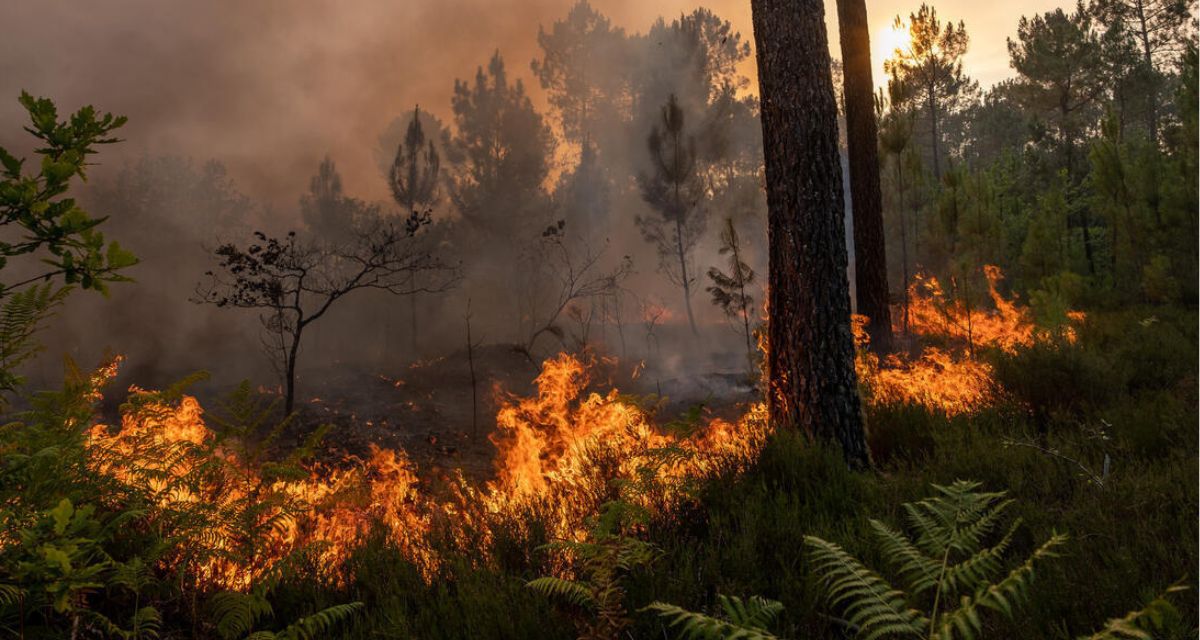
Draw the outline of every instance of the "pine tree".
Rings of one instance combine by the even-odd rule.
[[[709,268],[708,275],[713,284],[707,289],[712,296],[712,303],[719,307],[732,319],[741,321],[745,340],[749,369],[752,373],[756,368],[753,344],[753,336],[750,324],[750,316],[753,305],[753,298],[747,291],[747,287],[753,285],[756,275],[752,268],[743,261],[741,241],[737,233],[732,219],[727,219],[721,234],[721,246],[718,253],[728,257],[728,274],[715,267]]]
[[[851,467],[866,467],[869,463],[854,365],[841,176],[837,137],[837,114],[821,0],[752,0],[752,11],[759,69],[769,217],[769,309],[768,398],[771,423],[778,429],[797,428],[818,439],[837,442]]]
[[[1094,30],[1091,17],[1082,7],[1069,15],[1060,9],[1030,18],[1022,17],[1018,25],[1017,39],[1008,41],[1011,65],[1020,75],[1018,82],[1021,103],[1027,109],[1048,118],[1054,128],[1062,157],[1062,167],[1066,172],[1069,188],[1079,182],[1081,164],[1076,160],[1078,140],[1084,132],[1086,111],[1094,105],[1104,88],[1103,67],[1097,63],[1101,54],[1099,35]],[[1080,209],[1080,224],[1089,273],[1095,274],[1095,262],[1088,211],[1086,207]]]
[[[685,113],[672,94],[662,109],[660,123],[653,127],[646,143],[654,169],[653,173],[641,173],[638,178],[643,200],[655,210],[655,216],[637,216],[636,222],[644,238],[654,246],[658,254],[660,270],[671,283],[681,288],[690,328],[693,335],[698,334],[691,303],[692,289],[696,279],[691,264],[692,254],[705,226],[703,210],[697,205],[703,194],[697,177],[695,141],[685,132]]]
[[[909,86],[925,111],[929,124],[932,164],[935,178],[940,180],[942,172],[943,134],[940,128],[948,110],[954,107],[960,96],[975,91],[976,85],[962,70],[962,59],[968,49],[969,39],[963,21],[942,23],[935,9],[923,3],[916,13],[910,14],[909,23],[910,43],[906,49],[898,51],[896,57],[884,62],[886,71]],[[895,21],[896,29],[904,25],[898,16]]]
[[[881,197],[878,150],[878,136],[871,67],[869,33],[865,0],[839,0],[837,4],[843,64],[844,95],[853,223],[857,312],[869,318],[868,327],[871,347],[880,354],[891,349],[891,321]]]
[[[1143,77],[1148,80],[1146,98],[1148,103],[1147,124],[1149,138],[1156,147],[1159,143],[1160,131],[1160,108],[1158,96],[1160,92],[1162,69],[1167,64],[1174,62],[1173,57],[1184,50],[1189,40],[1189,27],[1191,9],[1189,0],[1093,0],[1089,12],[1096,16],[1110,29],[1114,28],[1131,41],[1140,54],[1140,65]]]
[[[440,172],[440,156],[432,139],[427,140],[421,122],[421,113],[418,105],[414,110],[403,141],[397,147],[389,178],[389,183],[395,202],[404,208],[403,215],[428,213],[439,197],[438,188]],[[410,314],[410,353],[415,357],[418,352],[418,295],[415,291],[409,296]],[[414,286],[414,291],[420,287]]]

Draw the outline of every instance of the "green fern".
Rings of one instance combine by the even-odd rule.
[[[668,621],[668,626],[677,630],[678,637],[699,640],[777,640],[776,636],[769,632],[767,627],[779,616],[783,609],[782,603],[757,596],[744,600],[739,598],[717,595],[724,616],[719,617],[693,612],[671,604],[659,602],[653,603],[642,610],[654,612]]]
[[[629,624],[625,603],[624,578],[632,571],[652,563],[659,553],[657,547],[625,533],[631,526],[643,524],[647,515],[645,509],[623,501],[605,503],[600,514],[593,518],[587,541],[560,540],[541,547],[565,558],[579,578],[575,580],[551,576],[541,577],[527,582],[527,587],[553,600],[567,604],[577,610],[576,623],[582,639],[595,640],[618,637]]]
[[[920,637],[928,622],[926,617],[908,605],[906,594],[895,588],[878,574],[867,568],[837,545],[813,536],[805,536],[805,542],[810,548],[815,564],[815,571],[822,576],[832,605],[843,606],[848,620],[864,637],[871,639],[887,635],[908,635]]]
[[[947,640],[976,638],[983,629],[982,614],[991,610],[1011,617],[1016,607],[1028,598],[1028,589],[1034,577],[1035,565],[1056,556],[1056,548],[1066,543],[1067,536],[1055,534],[997,582],[1005,569],[1005,555],[1021,522],[1015,520],[998,540],[986,547],[1012,502],[1001,492],[980,492],[978,482],[958,481],[948,486],[932,485],[939,495],[902,506],[912,533],[911,537],[874,519],[869,522],[880,548],[906,589],[897,588],[880,574],[866,567],[838,545],[812,536],[805,537],[817,574],[822,578],[831,605],[843,610],[846,620],[860,638],[907,637]]]
[[[529,581],[526,586],[550,599],[562,601],[574,606],[587,609],[593,609],[596,603],[592,592],[588,585],[573,581],[551,576],[545,576]]]
[[[356,602],[332,606],[297,620],[281,631],[253,630],[259,623],[275,615],[270,604],[261,592],[253,591],[249,593],[235,592],[222,592],[213,596],[210,605],[216,624],[217,631],[223,640],[316,640],[328,637],[334,628],[350,618],[364,606],[362,602]]]
[[[36,333],[65,300],[71,289],[48,282],[40,286],[35,286],[7,295],[0,310],[0,391],[12,392],[23,384],[24,378],[15,374],[15,369],[38,354],[44,348],[35,339]]]
[[[1168,598],[1172,595],[1185,591],[1187,587],[1173,585],[1141,609],[1132,611],[1120,618],[1110,619],[1103,629],[1089,636],[1081,637],[1080,640],[1152,640],[1157,637],[1154,632],[1163,630],[1169,620],[1177,616],[1177,610]]]

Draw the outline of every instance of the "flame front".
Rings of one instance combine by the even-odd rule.
[[[178,515],[197,509],[216,519],[219,525],[163,562],[185,563],[200,584],[246,589],[278,560],[300,549],[311,549],[332,581],[344,580],[345,559],[373,533],[382,533],[430,579],[443,567],[435,540],[450,541],[458,548],[488,549],[498,526],[524,522],[528,514],[537,514],[553,538],[581,538],[588,520],[606,502],[619,497],[661,514],[690,499],[690,485],[718,473],[742,471],[755,460],[769,433],[765,404],[751,404],[738,421],[714,419],[672,430],[655,425],[654,410],[621,396],[615,388],[603,393],[588,390],[597,362],[563,353],[544,362],[532,397],[507,396],[497,414],[495,478],[479,486],[458,475],[440,492],[426,487],[405,450],[372,447],[365,459],[349,456],[335,463],[312,463],[299,476],[275,473],[267,460],[246,460],[215,437],[197,400],[187,395],[168,403],[134,387],[119,430],[96,424],[88,433],[97,471],[150,498],[158,510],[159,526],[169,529]],[[986,273],[994,309],[985,311],[946,301],[936,278],[922,278],[910,293],[910,328],[949,346],[927,347],[917,356],[890,355],[881,360],[866,349],[865,319],[856,317],[855,332],[859,342],[857,370],[872,402],[913,402],[951,415],[976,410],[993,401],[992,368],[973,354],[976,347],[989,346],[1007,351],[1032,343],[1036,334],[1027,310],[998,294],[999,269],[988,267]],[[116,374],[116,363],[99,371],[93,381],[96,389]]]

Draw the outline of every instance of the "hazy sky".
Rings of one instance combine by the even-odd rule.
[[[513,73],[523,77],[539,103],[541,99],[528,67],[536,51],[536,29],[562,17],[574,0],[525,0],[519,3],[490,0],[203,0],[167,2],[160,0],[5,0],[0,7],[0,144],[23,148],[22,113],[15,99],[21,89],[56,99],[64,109],[87,103],[131,117],[120,150],[106,151],[104,172],[139,153],[171,153],[223,160],[246,193],[289,207],[295,202],[322,155],[330,152],[341,167],[348,192],[368,198],[384,198],[387,191],[375,167],[373,149],[378,135],[394,116],[410,111],[414,102],[446,118],[454,78],[470,78],[498,46]],[[1010,0],[1003,2],[943,0],[936,5],[943,19],[964,20],[972,42],[965,69],[985,87],[1009,75],[1005,39],[1014,33],[1018,17],[1064,5],[1063,0]],[[629,32],[644,31],[657,15],[673,17],[697,7],[695,0],[591,0],[595,6]],[[911,0],[867,1],[875,40],[880,40],[896,15],[913,11],[918,3]],[[704,3],[751,38],[749,0],[716,0]],[[836,12],[830,0],[826,8],[836,55]]]

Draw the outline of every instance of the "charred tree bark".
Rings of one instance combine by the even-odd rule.
[[[877,119],[875,113],[868,24],[865,0],[837,0],[843,68],[844,95],[853,225],[857,312],[869,318],[867,326],[872,350],[881,354],[891,351],[892,333],[883,218],[882,213]]]
[[[837,140],[837,120],[822,0],[752,0],[753,25],[757,49],[769,216],[769,412],[776,429],[797,428],[818,439],[837,442],[852,468],[869,466],[854,364],[840,163]]]

